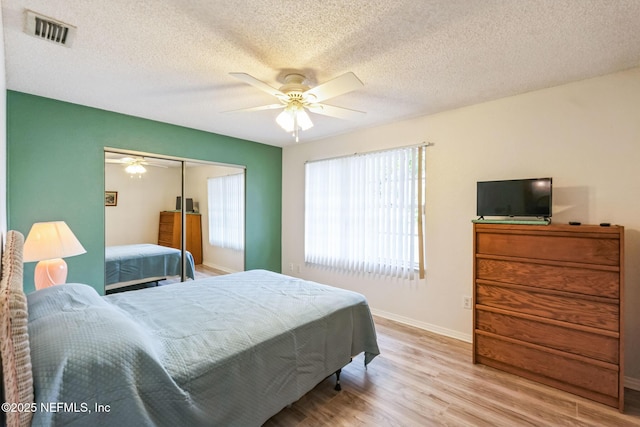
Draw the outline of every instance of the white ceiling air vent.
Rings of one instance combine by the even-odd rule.
[[[56,44],[68,47],[71,45],[73,38],[75,34],[76,28],[70,25],[39,14],[29,10],[26,10],[26,24],[25,31],[26,33],[35,37],[50,41]]]

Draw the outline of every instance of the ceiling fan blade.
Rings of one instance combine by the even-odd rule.
[[[136,160],[136,159],[129,157],[121,157],[119,158],[105,158],[105,163],[125,164],[131,163],[132,162]]]
[[[283,104],[269,104],[271,105],[266,105],[262,106],[246,108],[234,110],[225,111],[222,113],[230,113],[245,112],[260,111],[265,110],[280,109],[285,107],[285,105]]]
[[[312,104],[307,107],[311,112],[328,116],[349,120],[354,120],[363,117],[366,113],[361,111],[338,107],[326,104]]]
[[[248,84],[249,84],[269,94],[277,97],[286,99],[287,97],[284,93],[279,90],[274,88],[250,75],[245,73],[239,73],[233,72],[229,74]]]
[[[353,72],[348,72],[334,79],[319,85],[306,91],[304,95],[312,95],[316,99],[307,99],[311,102],[322,102],[322,101],[363,87],[364,85]]]
[[[145,157],[140,158],[138,162],[144,166],[150,166],[154,167],[165,168],[178,167],[181,162],[175,160],[149,157],[143,156]]]

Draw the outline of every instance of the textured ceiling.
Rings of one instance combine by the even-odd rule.
[[[234,1],[198,0],[2,0],[6,61],[7,85],[9,89],[279,146],[294,144],[293,139],[275,124],[276,110],[230,114],[221,112],[274,103],[278,100],[230,76],[229,72],[245,72],[277,88],[289,70],[303,71],[312,87],[350,71],[355,73],[365,85],[362,89],[333,98],[326,103],[367,112],[365,117],[354,122],[311,114],[315,127],[301,133],[301,142],[308,142],[358,129],[437,112],[640,66],[640,0],[332,0],[328,1],[264,0]],[[24,30],[26,8],[77,27],[72,47],[64,47],[27,35]]]

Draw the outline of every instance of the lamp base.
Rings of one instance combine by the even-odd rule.
[[[66,262],[61,258],[40,261],[36,266],[34,274],[34,278],[35,286],[37,290],[51,286],[65,283],[67,278],[68,271]]]

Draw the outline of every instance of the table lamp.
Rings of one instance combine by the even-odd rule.
[[[30,262],[39,261],[35,269],[34,278],[36,290],[54,285],[66,283],[67,274],[67,264],[62,258],[74,256],[86,253],[84,248],[64,221],[34,223],[25,241],[24,248],[24,262]]]

